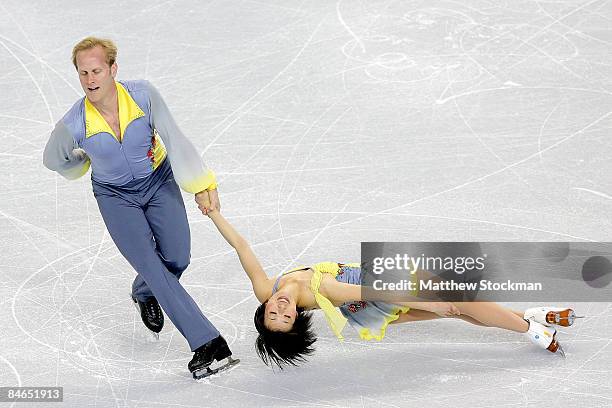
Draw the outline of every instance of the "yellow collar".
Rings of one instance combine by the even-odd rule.
[[[123,138],[127,126],[135,119],[145,116],[144,113],[124,87],[120,83],[115,82],[117,90],[120,130]],[[96,134],[104,132],[111,134],[115,139],[120,140],[103,117],[85,96],[85,110],[86,138],[90,137]]]

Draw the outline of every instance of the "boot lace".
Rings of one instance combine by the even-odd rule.
[[[159,307],[157,301],[153,299],[148,299],[145,304],[146,310],[147,310],[147,314],[153,319],[158,319],[159,317]]]

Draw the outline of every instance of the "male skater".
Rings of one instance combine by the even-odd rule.
[[[219,208],[219,203],[214,173],[208,170],[194,147],[179,129],[157,89],[146,80],[115,81],[117,49],[113,41],[88,36],[74,46],[71,58],[86,96],[76,102],[56,125],[45,148],[43,161],[45,166],[68,179],[75,179],[84,175],[91,165],[93,191],[106,226],[116,246],[137,273],[132,286],[132,299],[139,305],[144,325],[157,334],[163,327],[163,310],[188,342],[194,356],[187,366],[196,379],[205,376],[234,364],[228,344],[178,281],[190,262],[190,233],[185,208],[178,185],[184,190],[194,194],[199,205],[210,200],[210,209]]]

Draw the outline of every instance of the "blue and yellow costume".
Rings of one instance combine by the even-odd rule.
[[[194,147],[177,126],[159,92],[146,80],[116,82],[121,135],[116,135],[98,111],[85,96],[76,102],[56,125],[45,148],[43,160],[45,166],[69,179],[76,179],[92,168],[91,176],[94,194],[107,229],[121,253],[138,273],[132,285],[132,294],[142,302],[153,295],[170,319],[187,340],[193,351],[219,335],[218,331],[203,314],[195,302],[178,281],[190,261],[190,232],[183,200],[178,186],[192,194],[216,187],[214,174],[208,170]]]
[[[332,262],[323,262],[312,265],[313,275],[310,282],[310,289],[314,296],[317,304],[324,313],[327,323],[339,340],[343,340],[342,332],[347,322],[356,329],[362,339],[367,340],[382,340],[389,323],[398,319],[400,314],[409,312],[409,307],[401,306],[384,302],[374,301],[357,301],[344,303],[338,309],[324,296],[318,291],[324,274],[330,274],[339,282],[361,285],[361,269],[358,263],[340,264]],[[277,280],[273,288],[273,293],[277,291],[281,275]],[[283,275],[305,269],[301,267],[287,272]]]

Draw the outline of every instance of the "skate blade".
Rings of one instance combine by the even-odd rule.
[[[564,359],[566,359],[566,355],[564,350],[560,344],[559,343],[558,348],[555,354],[557,354],[558,355]]]
[[[159,342],[160,338],[158,333],[153,332],[147,329],[148,333],[149,332],[148,336],[148,340],[151,342]]]
[[[147,343],[155,343],[160,341],[160,334],[152,331],[147,328],[144,326],[137,328],[138,333],[139,333],[138,337],[143,341]]]
[[[575,318],[583,318],[576,315],[573,309],[564,309],[566,310],[559,311],[549,312],[546,317],[547,323],[556,325],[564,327],[568,327],[574,324]]]
[[[213,368],[207,367],[193,372],[193,377],[196,381],[201,380],[205,380],[212,376],[218,375],[223,373],[227,373],[237,366],[240,361],[239,359],[233,359],[232,357],[228,357],[227,362],[217,367]]]

